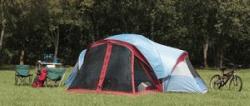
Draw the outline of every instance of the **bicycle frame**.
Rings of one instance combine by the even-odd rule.
[[[222,75],[219,83],[220,83],[219,89],[224,86],[233,78],[234,78],[234,77],[236,74],[235,70],[236,71],[234,67],[231,71],[225,74],[224,75],[224,71],[223,70]]]
[[[210,82],[210,87],[213,89],[220,89],[228,83],[229,83],[228,86],[229,84],[229,89],[235,89],[236,87],[237,91],[241,91],[242,89],[242,84],[243,86],[242,79],[238,76],[236,71],[238,71],[237,68],[242,66],[238,65],[240,66],[237,66],[233,65],[233,67],[229,69],[228,69],[224,67],[220,68],[221,74],[216,74],[211,77]]]

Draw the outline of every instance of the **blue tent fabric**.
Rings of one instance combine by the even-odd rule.
[[[183,53],[187,53],[185,51],[171,47],[166,46],[152,41],[141,35],[135,34],[120,34],[118,35],[117,35],[106,38],[107,39],[123,41],[133,45],[140,51],[149,63],[151,66],[157,78],[162,80],[163,84],[164,92],[172,92],[170,91],[177,92],[194,92],[203,93],[207,92],[207,88],[204,82],[201,78],[197,77],[196,78],[191,75],[187,76],[183,75],[171,75],[176,65],[178,60]],[[86,52],[86,50],[84,50],[80,53],[77,64],[75,67],[78,67],[78,69],[76,68],[73,69],[72,73],[68,79],[68,86],[72,82],[77,73],[77,69],[78,71],[82,65],[84,61],[84,57]]]
[[[65,84],[67,87],[72,83],[75,78],[77,74],[78,70],[80,70],[80,69],[84,62],[84,57],[86,53],[86,49],[82,51],[79,56],[78,61],[75,65],[74,68],[73,68],[71,73],[68,78],[65,82]]]
[[[204,81],[199,77],[195,77],[195,79],[198,85],[199,85],[200,91],[202,91],[202,93],[206,93],[208,89],[207,86],[206,86]]]
[[[86,53],[86,49],[82,51],[79,56],[78,61],[78,69],[80,70],[81,67],[84,61],[84,57]]]
[[[204,93],[207,91],[203,89],[202,89],[194,77],[184,76],[175,75],[168,77],[164,82],[163,80],[164,86],[165,93],[166,92],[191,92]]]
[[[78,64],[77,62],[72,70],[71,74],[69,76],[65,82],[65,86],[69,87],[71,83],[72,83],[75,78],[77,74],[78,68]]]

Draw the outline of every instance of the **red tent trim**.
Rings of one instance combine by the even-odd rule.
[[[104,80],[106,75],[107,69],[111,54],[112,49],[112,45],[109,43],[108,42],[105,55],[104,62],[102,67],[101,72],[99,79],[98,86],[97,87],[97,91],[100,91],[102,89]]]
[[[134,76],[135,78],[134,73],[134,52],[132,52],[132,54],[130,58],[131,64],[131,74],[132,86],[132,90],[134,94],[135,92],[135,87]]]
[[[185,60],[185,58],[189,55],[187,54],[189,53],[185,52],[181,55],[180,56],[177,61],[173,68],[172,67],[172,72],[173,72],[177,65],[181,62]]]
[[[104,91],[98,92],[95,90],[81,89],[71,89],[66,91],[70,93],[74,93],[89,94],[87,93],[92,94],[109,94],[120,95],[133,96],[137,96],[149,94],[154,94],[161,93],[157,90],[148,90],[140,92],[134,93],[130,92],[116,91],[110,91],[106,90]]]

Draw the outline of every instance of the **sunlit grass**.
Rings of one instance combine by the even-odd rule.
[[[239,75],[242,79],[244,84],[242,92],[237,92],[231,91],[227,89],[219,90],[209,90],[209,92],[205,94],[181,93],[165,93],[151,94],[136,96],[115,95],[95,94],[82,94],[70,93],[66,91],[64,87],[54,88],[39,88],[37,89],[30,86],[14,86],[14,71],[5,69],[0,71],[0,106],[121,106],[119,105],[128,106],[179,106],[183,105],[188,106],[232,106],[240,105],[245,106],[250,104],[250,98],[249,100],[250,92],[250,70],[240,70]],[[215,74],[220,72],[213,70],[198,70],[201,76],[205,81],[208,84],[210,77]],[[70,72],[70,69],[68,69],[66,78]]]

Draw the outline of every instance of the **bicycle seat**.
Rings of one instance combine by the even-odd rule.
[[[220,70],[225,71],[226,69],[226,67],[221,67]]]

